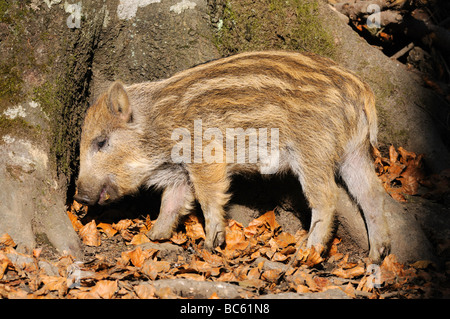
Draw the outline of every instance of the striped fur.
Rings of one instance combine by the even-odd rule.
[[[224,243],[224,207],[229,197],[228,191],[230,175],[261,171],[261,163],[235,163],[174,163],[170,153],[178,141],[172,139],[173,130],[180,127],[194,133],[194,121],[201,121],[203,131],[209,128],[219,128],[225,137],[226,128],[259,129],[279,129],[279,161],[276,172],[292,171],[298,177],[312,210],[312,222],[315,226],[308,239],[308,246],[326,247],[331,237],[336,200],[335,175],[341,175],[351,193],[363,209],[367,224],[371,246],[370,257],[376,261],[389,251],[389,239],[383,209],[384,192],[373,171],[369,153],[370,144],[376,144],[377,118],[373,93],[368,86],[354,74],[340,67],[330,60],[312,54],[283,52],[251,52],[237,55],[203,64],[179,73],[165,80],[123,86],[118,81],[88,110],[83,128],[80,150],[81,157],[78,184],[78,200],[90,203],[105,203],[135,192],[142,186],[164,188],[160,216],[148,235],[153,239],[170,237],[180,215],[188,213],[195,199],[199,202],[205,215],[206,245],[211,248]],[[106,147],[99,149],[98,140],[106,139]],[[223,151],[226,159],[226,147],[220,143],[216,146]],[[191,149],[194,159],[195,144]]]

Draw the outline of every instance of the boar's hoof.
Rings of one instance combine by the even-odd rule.
[[[388,242],[382,241],[384,242],[374,244],[370,249],[369,256],[370,261],[375,264],[381,264],[382,260],[390,253],[390,243]]]
[[[213,233],[212,236],[207,236],[205,244],[205,248],[208,250],[212,251],[217,247],[222,246],[225,242],[225,231],[217,231]]]
[[[151,229],[151,230],[147,232],[146,236],[151,240],[166,240],[171,238],[172,234],[172,230],[170,229],[164,229],[157,226],[157,224],[155,224]]]

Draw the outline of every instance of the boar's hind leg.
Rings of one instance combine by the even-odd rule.
[[[160,211],[159,215],[155,223],[147,235],[151,240],[168,239],[172,236],[173,230],[177,227],[180,216],[188,214],[192,208],[192,205],[194,201],[192,190],[190,185],[186,182],[167,187],[164,191],[162,195]]]
[[[389,254],[390,246],[390,239],[387,222],[384,215],[389,212],[384,212],[384,202],[389,199],[375,173],[374,168],[369,156],[368,147],[368,143],[365,143],[353,145],[349,142],[349,147],[343,160],[340,167],[340,173],[347,186],[349,191],[359,204],[362,210],[367,227],[370,247],[369,258],[375,263],[380,262],[383,257]]]
[[[227,191],[229,187],[229,180],[227,174],[226,164],[220,163],[216,163],[204,164],[193,164],[188,167],[189,175],[191,181],[194,189],[194,193],[195,197],[199,203],[203,212],[205,220],[205,230],[206,238],[205,245],[207,249],[212,249],[223,244],[225,240],[224,207],[229,198]]]

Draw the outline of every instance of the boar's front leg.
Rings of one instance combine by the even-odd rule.
[[[227,193],[230,184],[228,178],[226,164],[218,163],[204,164],[191,164],[188,168],[189,174],[194,190],[195,197],[199,203],[203,212],[205,220],[205,232],[206,236],[205,247],[211,250],[223,244],[225,240],[224,207],[230,197]]]
[[[160,212],[155,223],[147,235],[152,240],[170,239],[174,230],[178,226],[179,217],[187,214],[191,211],[194,200],[191,187],[186,181],[181,183],[167,187],[162,194]]]

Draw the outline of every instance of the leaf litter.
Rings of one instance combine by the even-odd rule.
[[[284,231],[277,221],[275,211],[269,211],[249,223],[246,227],[231,218],[227,221],[225,246],[211,251],[204,249],[205,232],[201,220],[193,213],[184,220],[184,230],[178,230],[168,241],[151,241],[146,235],[154,223],[149,216],[133,219],[123,219],[116,223],[97,222],[93,219],[83,224],[81,215],[86,214],[88,208],[74,202],[67,214],[83,243],[94,251],[87,260],[79,261],[67,254],[55,260],[47,260],[42,257],[42,248],[35,249],[32,254],[22,254],[15,249],[17,245],[8,234],[0,234],[0,298],[26,298],[33,299],[56,298],[91,299],[208,298],[257,298],[262,295],[295,292],[300,294],[339,291],[349,298],[423,298],[448,295],[448,288],[437,287],[438,283],[448,283],[445,274],[438,273],[431,261],[419,261],[410,265],[400,264],[394,255],[388,255],[380,265],[372,265],[368,259],[354,260],[347,254],[340,252],[341,239],[335,237],[327,255],[306,246],[307,232],[302,229],[293,234]],[[389,157],[384,157],[375,149],[375,164],[377,172],[385,188],[392,197],[401,201],[406,200],[405,196],[417,194],[421,185],[427,188],[426,196],[439,196],[448,191],[448,183],[444,182],[450,174],[428,177],[423,173],[422,156],[392,146],[389,150]],[[115,259],[105,255],[104,250],[117,249]]]

